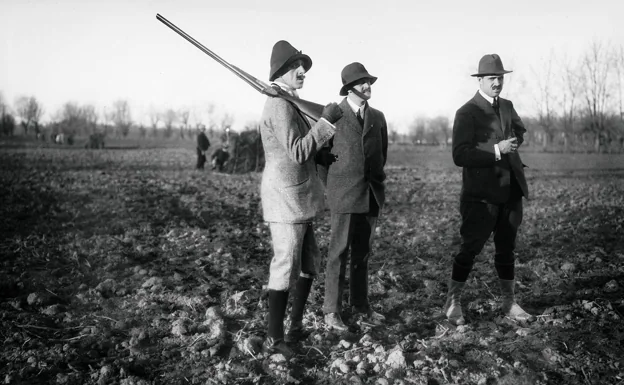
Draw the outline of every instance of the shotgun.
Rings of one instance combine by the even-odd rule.
[[[280,88],[273,87],[249,74],[241,69],[229,63],[210,50],[162,16],[157,13],[156,18],[181,36],[203,52],[228,69],[257,91],[271,97],[279,97],[289,101],[297,106],[304,115],[317,122],[320,119],[324,106],[316,103],[293,97],[285,92]]]

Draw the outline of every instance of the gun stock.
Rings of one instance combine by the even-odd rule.
[[[284,92],[279,92],[279,97],[280,97],[293,103],[297,106],[302,113],[314,121],[318,121],[321,117],[324,106],[316,103],[293,97],[289,95]]]
[[[279,97],[294,103],[306,116],[317,122],[320,118],[324,107],[319,104],[301,99],[295,98],[280,90],[277,90],[266,83],[258,79],[239,68],[229,63],[210,50],[162,16],[157,13],[156,18],[175,32],[181,36],[203,52],[228,69],[257,91],[272,97]]]

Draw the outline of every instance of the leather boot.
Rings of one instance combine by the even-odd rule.
[[[313,279],[300,276],[296,282],[291,312],[291,323],[290,328],[286,336],[286,341],[291,342],[297,342],[307,337],[307,334],[303,326],[303,315],[306,303],[313,283]]]
[[[325,315],[324,319],[326,324],[328,328],[336,330],[341,332],[346,331],[348,330],[348,326],[343,322],[339,313],[329,313]]]
[[[458,325],[464,325],[465,323],[461,307],[461,293],[465,285],[465,282],[459,282],[451,279],[448,284],[449,286],[446,303],[445,304],[443,310],[448,320],[451,324]]]
[[[535,317],[529,314],[525,311],[516,303],[515,298],[515,279],[509,280],[499,279],[501,289],[502,297],[502,304],[501,308],[505,315],[510,318],[517,321],[531,322],[535,321]]]
[[[263,351],[266,353],[273,354],[282,353],[287,360],[292,357],[294,353],[284,340],[284,320],[288,299],[288,291],[269,290],[269,304],[268,335],[263,344]]]

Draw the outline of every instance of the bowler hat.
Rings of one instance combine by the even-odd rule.
[[[312,67],[312,61],[310,57],[297,50],[289,43],[287,41],[281,40],[276,43],[273,47],[270,62],[270,73],[269,80],[272,81],[281,76],[280,72],[293,62],[300,59],[303,60],[303,66],[306,72]]]
[[[362,64],[358,62],[353,63],[349,64],[342,69],[341,76],[343,85],[339,93],[342,97],[347,95],[347,90],[351,88],[358,81],[362,79],[369,79],[371,84],[375,83],[377,77],[370,75]]]
[[[501,75],[512,72],[503,68],[502,60],[498,54],[486,54],[480,59],[478,67],[478,73],[472,75],[470,76],[477,77],[492,75]]]

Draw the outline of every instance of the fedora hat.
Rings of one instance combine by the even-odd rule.
[[[370,84],[374,84],[377,79],[377,77],[370,75],[362,64],[358,62],[354,62],[344,67],[341,73],[342,83],[343,85],[341,89],[339,94],[346,97],[348,89],[352,88],[355,83],[362,79],[370,79]]]
[[[306,72],[312,67],[312,61],[310,57],[297,50],[289,43],[287,41],[281,40],[276,43],[273,47],[270,62],[270,70],[269,81],[272,81],[283,74],[279,73],[293,62],[300,59],[303,60],[303,65]]]
[[[477,77],[492,75],[502,75],[514,71],[505,70],[503,66],[501,58],[498,54],[486,54],[480,59],[478,67],[478,72],[470,76]]]

